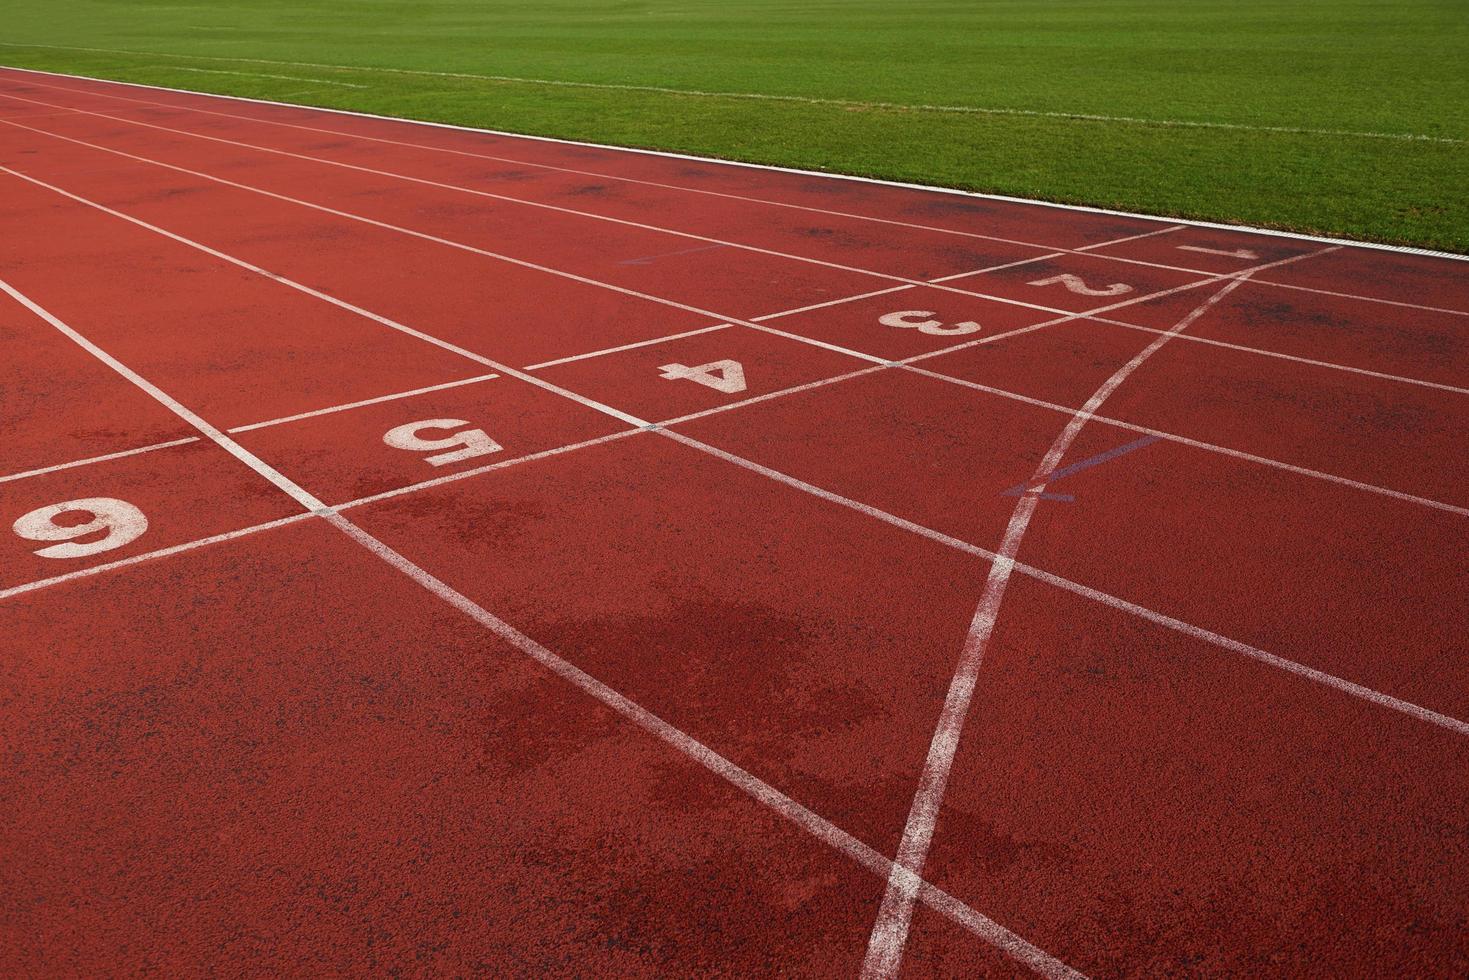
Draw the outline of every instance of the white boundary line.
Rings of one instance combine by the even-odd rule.
[[[38,86],[68,93],[110,99],[134,104],[218,117],[412,149],[506,163],[535,169],[579,175],[626,183],[866,222],[1034,248],[1054,247],[1007,237],[768,199],[524,160],[430,144],[417,143],[288,122],[281,120],[216,111],[196,106],[132,98],[111,93],[101,93],[36,82]],[[1310,286],[1255,279],[1257,285],[1384,305],[1459,316],[1469,316],[1468,311],[1334,291]],[[1092,254],[1111,262],[1197,274],[1208,274],[1207,270],[1103,253],[1089,253],[1090,249],[1123,243],[1131,239],[1121,238],[1110,242],[1072,248],[1059,248],[1050,254],[1011,263],[1021,265],[1071,254]],[[929,283],[939,283],[962,279],[975,273],[964,272],[933,279]],[[50,113],[25,118],[44,118],[76,111],[67,110],[61,113]],[[1156,230],[1133,237],[1142,238],[1162,231]]]
[[[875,874],[889,873],[892,861],[775,788],[517,630],[332,509],[224,433],[1,279],[0,289],[154,399],[291,498],[307,512],[298,517],[317,516],[445,602],[452,605],[511,646],[754,799]],[[971,908],[959,925],[978,926],[977,935],[1037,972],[1049,978],[1073,978],[1082,976],[1059,960]]]
[[[405,399],[419,395],[452,389],[495,379],[501,375],[490,373],[481,375],[389,394],[304,412],[279,418],[234,427],[227,430],[231,435],[341,412],[363,407]]]
[[[1440,713],[1270,653],[1110,594],[1089,587],[1015,559],[1013,566],[1014,571],[1067,592],[1167,628],[1207,644],[1250,658],[1385,708],[1396,711],[1469,738],[1469,722]],[[677,431],[659,428],[654,432],[803,492],[960,551],[994,562],[1001,558],[998,553],[932,529],[728,452]]]
[[[872,978],[895,978],[901,966],[918,889],[917,880],[922,874],[987,647],[994,630],[1019,549],[1048,480],[1087,423],[1106,400],[1145,361],[1246,280],[1239,278],[1231,280],[1112,374],[1071,417],[1036,468],[1029,485],[1014,506],[997,557],[993,560],[948,688],[901,839],[894,868],[869,939],[862,975]]]
[[[963,551],[995,561],[999,555],[778,472],[663,427],[896,367],[950,383],[1022,401],[1071,415],[1076,410],[912,367],[910,362],[956,349],[918,354],[904,362],[884,362],[843,374],[679,417],[663,423],[648,423],[527,375],[524,379],[613,417],[636,424],[636,431],[653,431],[787,485]],[[1269,653],[1016,561],[1013,568],[1029,576],[1213,644],[1253,658],[1380,705],[1468,735],[1469,724]],[[1373,492],[1466,515],[1468,510],[1240,452],[1097,415],[1093,421],[1114,425],[1188,445]],[[183,545],[0,591],[0,599],[95,573],[237,536],[247,530]],[[608,441],[622,434],[616,434],[546,451],[427,481],[421,486],[435,486],[522,462]],[[260,269],[268,277],[396,330],[402,330],[431,343],[441,343],[435,338]],[[372,496],[373,500],[406,494],[422,487],[416,485]],[[958,346],[966,347],[998,339],[992,336]],[[214,253],[229,261],[253,268],[223,253]],[[364,503],[366,499],[339,505],[342,509]],[[482,362],[478,355],[465,351],[465,357]]]
[[[125,118],[87,109],[71,109],[74,113],[292,159],[353,171],[424,186],[636,229],[644,231],[713,244],[770,257],[913,286],[921,286],[1053,314],[1066,314],[1069,310],[949,285],[950,281],[974,274],[966,272],[930,280],[924,280],[708,236],[468,187],[294,152]],[[1,119],[0,123],[109,152],[122,153],[114,149]],[[200,176],[209,175],[148,158],[133,158]],[[2,98],[48,106],[52,105],[1,92]],[[1041,260],[1041,256],[1006,263],[1006,267]],[[1211,280],[1223,273],[1190,273]],[[691,307],[685,307],[717,319],[717,314]],[[1150,234],[1159,234],[1185,227],[1176,225]],[[596,282],[607,288],[620,288],[608,283]],[[1238,270],[1228,275],[1238,275],[1248,270]],[[1132,235],[1122,241],[1146,236]]]
[[[42,467],[0,476],[0,484],[26,479],[68,469],[106,462],[151,452],[195,443],[200,441],[199,437],[190,436],[169,441],[150,444],[134,448]]]
[[[620,146],[500,130],[315,106],[122,81],[94,76],[56,72],[4,65],[9,70],[209,98],[358,117],[384,121],[585,147],[735,167],[834,179],[1088,213],[1101,214],[1228,231],[1464,261],[1469,261],[1469,255],[1429,249],[1312,235],[1246,225],[1203,221],[980,192],[869,177],[724,159],[652,149]]]
[[[18,42],[0,42],[0,46],[249,64],[309,68],[371,74],[391,74],[538,86],[648,93],[684,97],[789,103],[863,109],[892,110],[949,114],[1004,116],[1110,123],[1150,127],[1212,129],[1428,143],[1461,144],[1465,139],[1413,133],[1396,133],[1192,120],[1157,119],[1053,110],[859,100],[828,97],[689,89],[629,83],[610,83],[375,66],[355,66],[250,57],[184,54]],[[173,65],[154,65],[142,69],[200,71]],[[267,78],[290,78],[285,76],[229,72]]]
[[[230,434],[242,433],[397,400],[495,379],[501,376],[492,373],[406,391],[397,392],[349,403],[330,406],[293,415],[232,427],[224,431]],[[109,461],[200,442],[200,437],[190,436],[174,440],[156,443],[102,455],[90,457],[0,476],[0,484],[21,480],[54,472]]]
[[[331,214],[366,223],[493,258],[499,259],[582,282],[625,293],[629,295],[701,314],[716,320],[725,319],[732,323],[764,331],[852,356],[881,362],[883,359],[848,348],[830,344],[811,338],[759,325],[761,321],[795,313],[909,288],[927,286],[1003,303],[1060,315],[1063,319],[1073,319],[1081,315],[1071,311],[1028,303],[971,291],[954,289],[940,284],[945,280],[954,279],[1043,260],[1046,256],[1017,260],[974,271],[959,273],[930,281],[916,280],[840,267],[846,270],[900,281],[903,285],[869,292],[855,297],[848,297],[777,314],[745,320],[734,318],[722,318],[716,313],[585,277],[492,252],[473,246],[358,215],[340,211],[326,206],[279,194],[179,166],[139,156],[109,147],[46,131],[40,130],[7,120],[0,120],[4,124],[34,132],[41,135],[87,147],[163,168],[189,174],[217,183],[260,194]],[[1211,283],[1228,277],[1245,275],[1284,263],[1278,260],[1229,273],[1203,274],[1204,278],[1167,289],[1140,295],[1115,303],[1087,310],[1087,315],[1096,315]],[[8,173],[67,196],[79,202],[95,207],[144,227],[157,231],[183,243],[204,249],[217,256],[222,254],[165,231],[143,221],[112,210],[66,191],[38,179],[1,166],[0,172]],[[1184,226],[1172,225],[1146,233],[1132,235],[1119,239],[1096,243],[1074,251],[1081,252],[1139,238],[1171,232]],[[985,338],[989,342],[1024,331],[1022,330]],[[112,119],[104,114],[90,112],[86,110],[75,110],[80,113]],[[168,129],[144,123],[136,123],[149,128]],[[1048,326],[1061,320],[1035,325],[1039,327]],[[537,368],[551,366],[550,361],[536,366]],[[1268,356],[1274,352],[1262,350],[1258,353]],[[233,141],[221,141],[237,145],[248,146],[248,144],[237,144]],[[928,356],[935,356],[944,351],[935,351]],[[1118,325],[1127,326],[1131,325],[1118,322]],[[808,261],[796,257],[798,261]],[[1323,365],[1327,362],[1316,362]]]
[[[1073,254],[1085,253],[1106,243],[1074,248],[1062,248],[1001,236],[818,207],[701,188],[548,164],[430,144],[416,143],[289,122],[282,120],[216,111],[197,106],[133,98],[106,92],[95,92],[36,82],[38,86],[72,94],[104,98],[138,105],[212,116],[418,150],[499,162],[536,169],[583,176],[829,216],[1033,248],[1057,248],[1052,254],[1013,263],[1017,265]],[[1315,287],[1255,279],[1257,285],[1458,316],[1469,316],[1469,311],[1424,305],[1397,300],[1338,292]],[[1206,275],[1207,270],[1103,253],[1094,254],[1111,262]],[[959,273],[929,281],[934,283],[961,279],[974,273]],[[1130,240],[1124,237],[1109,243],[1114,245]],[[1134,236],[1140,238],[1159,233],[1155,231]]]
[[[523,370],[518,370],[255,265],[11,169],[0,166],[0,171],[46,188],[68,198],[154,232],[393,329],[435,345],[637,426],[654,424],[574,393]],[[919,361],[1099,314],[1162,296],[1258,271],[1286,262],[1309,257],[1310,253],[1232,273],[1221,274],[1153,294],[1147,294],[1078,313],[1068,313],[1060,317],[894,361],[826,343],[756,323],[698,310],[713,319],[751,328],[851,356],[877,365],[906,367]],[[463,250],[683,309],[696,309],[635,292],[423,233],[258,189],[169,164],[155,164],[163,168],[184,172],[217,182]],[[1466,508],[1169,433],[1108,419],[1111,423],[1204,449],[1457,514],[1469,515]],[[935,372],[923,372],[947,382],[1070,413],[1072,409]],[[94,147],[106,152],[152,164],[148,159],[105,147]],[[857,298],[902,290],[911,287],[902,286],[861,294]],[[56,139],[88,146],[84,141],[37,131]],[[812,382],[806,387],[815,387],[826,382]]]

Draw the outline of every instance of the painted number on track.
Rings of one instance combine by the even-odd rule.
[[[1051,277],[1032,281],[1027,284],[1034,286],[1045,286],[1057,284],[1061,284],[1069,291],[1079,295],[1097,297],[1109,297],[1123,295],[1132,291],[1133,287],[1124,283],[1115,283],[1099,288],[1091,288],[1079,277],[1069,274],[1062,274]]]
[[[503,447],[478,428],[470,428],[455,432],[451,430],[470,425],[469,421],[452,419],[429,419],[404,424],[389,430],[383,437],[383,442],[391,447],[408,451],[434,453],[425,457],[425,461],[434,466],[441,466],[502,451]],[[452,433],[446,436],[429,438],[421,434],[429,430],[439,430]]]
[[[739,362],[728,358],[695,366],[688,366],[676,363],[660,366],[659,370],[664,379],[673,380],[686,379],[727,394],[734,394],[747,390],[743,365]]]
[[[924,334],[938,336],[957,336],[979,332],[982,328],[978,322],[968,321],[947,325],[940,320],[930,319],[936,315],[933,311],[910,311],[891,312],[880,317],[879,322],[886,326],[907,329],[915,329]]]
[[[38,556],[57,559],[82,558],[123,547],[141,536],[148,529],[148,522],[142,511],[128,502],[113,498],[98,497],[78,499],[45,506],[23,515],[14,522],[13,529],[18,536],[35,542],[62,542],[35,550]],[[78,521],[72,519],[62,523],[57,520],[64,515],[86,515],[89,519]],[[81,542],[77,539],[92,537],[100,532],[106,532],[96,540]]]

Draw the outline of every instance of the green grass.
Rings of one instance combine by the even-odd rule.
[[[843,172],[1069,202],[1469,252],[1469,20],[1463,0],[1020,0],[741,0],[607,0],[239,0],[230,4],[111,0],[8,0],[0,24],[0,63],[518,131]],[[839,105],[401,74],[381,68],[898,104],[906,108]],[[1147,122],[937,111],[920,105],[1133,117]],[[351,67],[342,71],[229,59],[259,59]],[[353,88],[258,75],[290,75],[366,86]],[[1250,128],[1192,128],[1159,121],[1231,124]],[[1339,131],[1331,134],[1268,131],[1260,126]],[[1387,133],[1435,139],[1387,139],[1346,133]]]

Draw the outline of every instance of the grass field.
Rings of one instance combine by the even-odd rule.
[[[1469,22],[1462,0],[1356,3],[1339,0],[1054,0],[935,2],[904,0],[602,2],[498,0],[252,0],[225,5],[101,0],[9,0],[0,29],[0,63],[564,137],[883,177],[1053,200],[1469,252]]]

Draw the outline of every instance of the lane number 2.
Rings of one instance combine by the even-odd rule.
[[[1114,283],[1099,289],[1090,288],[1080,277],[1069,274],[1061,274],[1052,277],[1031,281],[1027,285],[1038,286],[1047,286],[1059,283],[1071,292],[1079,295],[1097,297],[1107,297],[1118,296],[1131,292],[1133,287],[1124,283]]]
[[[142,511],[128,502],[113,498],[98,497],[76,499],[42,507],[25,514],[14,522],[13,529],[18,536],[35,542],[62,542],[35,550],[37,556],[57,559],[82,558],[123,547],[141,536],[148,529],[148,522]],[[57,519],[68,514],[87,514],[90,519],[79,522],[60,523]],[[104,531],[103,536],[93,541],[83,542],[78,541]]]
[[[696,366],[688,366],[677,363],[660,366],[659,370],[664,379],[673,380],[686,379],[727,394],[733,394],[746,391],[746,381],[743,367],[740,362],[730,359],[723,359]]]
[[[437,467],[502,451],[503,447],[479,428],[469,428],[456,432],[452,431],[471,424],[467,421],[454,419],[429,419],[404,424],[389,430],[383,437],[383,442],[391,447],[408,451],[433,454],[424,458],[427,463]],[[442,437],[426,437],[422,434],[433,429],[451,433]]]
[[[955,336],[975,333],[983,329],[978,322],[968,321],[947,325],[936,319],[927,319],[936,315],[931,311],[897,311],[879,317],[879,322],[884,325],[897,328],[915,329],[924,334],[938,336]]]

